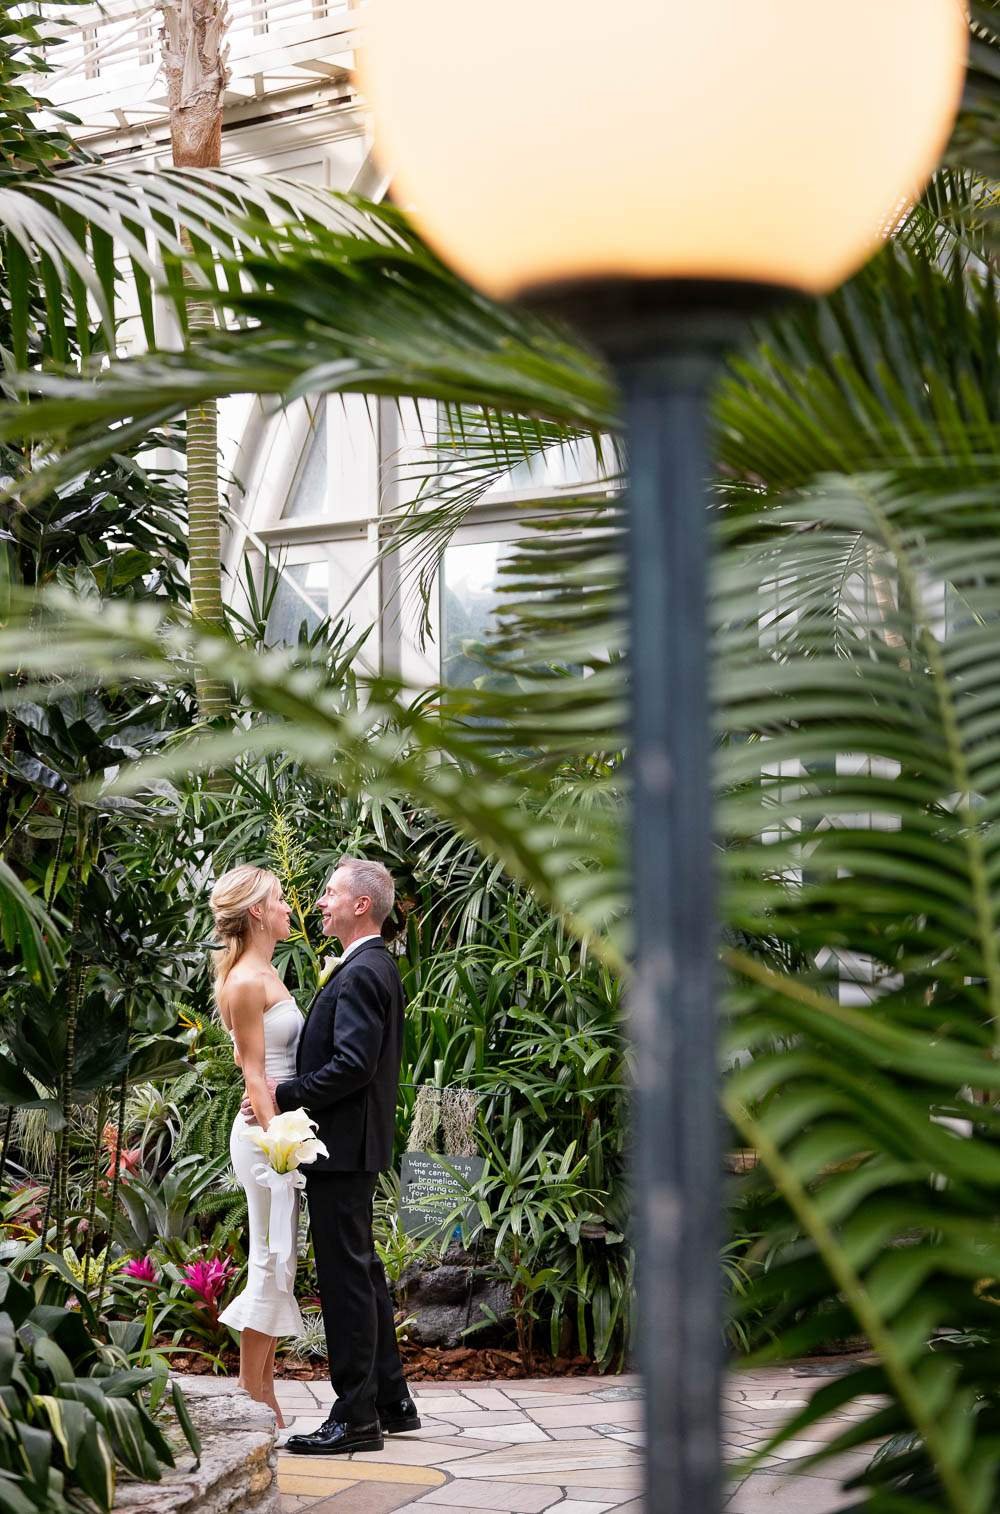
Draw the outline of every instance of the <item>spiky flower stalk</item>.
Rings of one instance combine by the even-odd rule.
[[[308,952],[318,978],[319,960],[309,940],[308,924],[301,888],[303,880],[308,878],[309,856],[297,833],[287,812],[277,804],[273,804],[269,821],[267,850],[270,863],[281,884],[296,923],[290,939],[303,945]]]
[[[52,861],[48,887],[46,892],[45,905],[47,911],[51,911],[53,900],[58,884],[62,853],[68,829],[70,814],[70,805],[66,802],[63,807],[62,818],[54,856]],[[59,1165],[59,1152],[57,1147],[46,1198],[40,1233],[43,1249],[46,1240],[53,1209]]]

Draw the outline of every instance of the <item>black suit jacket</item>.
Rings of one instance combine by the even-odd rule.
[[[274,1099],[282,1112],[303,1106],[318,1125],[317,1137],[327,1146],[329,1154],[309,1165],[307,1173],[354,1171],[377,1172],[391,1165],[402,1044],[405,998],[398,968],[380,939],[359,944],[321,989],[312,1005],[298,1045],[295,1077],[278,1083]]]

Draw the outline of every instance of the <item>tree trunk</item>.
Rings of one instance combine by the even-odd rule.
[[[163,66],[167,81],[173,161],[175,167],[212,168],[220,166],[223,100],[229,77],[224,41],[228,18],[226,0],[161,0]],[[193,619],[207,628],[225,628],[221,567],[221,539],[218,476],[218,404],[212,399],[189,410],[186,417],[189,556]],[[206,721],[229,717],[231,708],[228,686],[223,681],[207,679],[199,668],[196,672],[196,691],[200,714]],[[216,320],[211,305],[192,296],[188,308],[189,330],[193,336],[212,330]],[[182,230],[182,242],[190,249],[188,234]]]
[[[107,1286],[121,1178],[121,1155],[123,1150],[127,1095],[129,1078],[127,1061],[118,1086],[117,1111],[117,1137],[112,1156],[112,1173],[109,1203],[109,1226],[95,1308],[97,1315],[101,1314]],[[126,1056],[131,1052],[131,1011],[129,1011],[126,1026]]]
[[[68,1010],[63,1072],[61,1086],[62,1126],[59,1132],[55,1168],[55,1196],[54,1215],[56,1231],[54,1249],[61,1254],[64,1245],[68,1203],[70,1152],[70,1127],[74,1098],[74,1079],[76,1056],[76,1038],[83,992],[85,966],[80,949],[80,929],[82,913],[83,865],[86,842],[86,828],[82,808],[76,807],[76,840],[74,860],[74,899],[70,937],[71,949],[68,970]]]

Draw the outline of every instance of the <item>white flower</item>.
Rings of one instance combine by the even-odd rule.
[[[271,1168],[278,1173],[289,1173],[321,1156],[329,1155],[324,1143],[313,1138],[317,1125],[309,1117],[303,1108],[275,1114],[266,1131],[259,1126],[249,1126],[241,1134],[261,1151]]]
[[[310,1139],[318,1127],[315,1121],[310,1118],[302,1107],[295,1109],[276,1113],[269,1124],[268,1133],[273,1133],[276,1139],[292,1140],[301,1142]]]
[[[323,987],[332,975],[335,970],[341,965],[344,959],[342,956],[330,955],[326,959],[320,973],[318,981],[318,986]]]

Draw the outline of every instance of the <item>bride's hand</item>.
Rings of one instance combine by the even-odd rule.
[[[240,1108],[240,1112],[248,1123],[256,1126],[260,1123],[255,1116],[249,1095],[245,1092]],[[277,1085],[277,1079],[268,1077],[266,1080],[267,1088],[273,1102],[274,1091]]]

